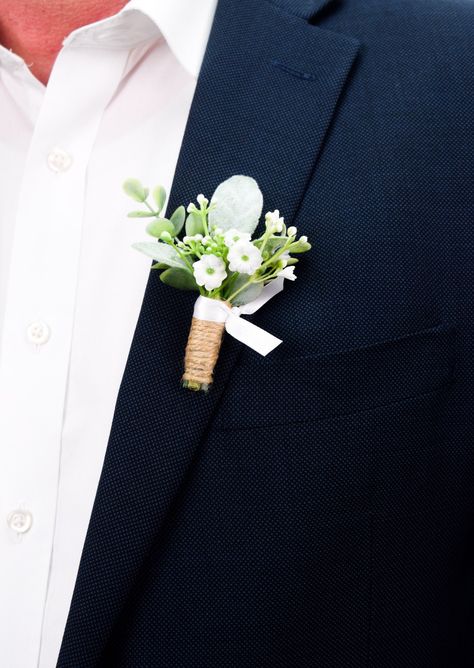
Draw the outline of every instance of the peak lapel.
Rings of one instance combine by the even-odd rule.
[[[159,280],[157,272],[151,272],[119,394],[107,452],[87,536],[58,666],[96,666],[117,614],[123,606],[136,575],[180,491],[186,486],[186,476],[228,381],[239,347],[227,336],[219,361],[215,382],[209,394],[194,394],[179,387],[183,356],[195,295],[167,288]],[[220,0],[187,125],[170,200],[170,209],[194,199],[198,192],[211,194],[219,182],[239,172],[255,177],[264,193],[266,210],[280,208],[290,222],[295,213],[313,169],[338,98],[359,46],[355,40],[308,25],[306,21],[264,0]],[[301,5],[316,7],[317,0]]]

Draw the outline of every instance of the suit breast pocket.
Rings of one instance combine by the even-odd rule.
[[[349,415],[409,401],[418,397],[435,393],[452,382],[454,371],[454,350],[455,332],[452,327],[440,326],[403,337],[378,343],[362,348],[323,355],[316,355],[273,361],[264,359],[260,363],[239,365],[235,368],[217,420],[217,428],[225,430],[247,430],[255,428],[275,427],[281,424],[313,423],[325,419]]]

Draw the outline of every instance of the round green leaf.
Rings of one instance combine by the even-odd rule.
[[[163,186],[158,185],[153,191],[153,198],[156,204],[158,212],[159,213],[161,212],[164,206],[166,199],[166,192]]]
[[[221,183],[217,188],[211,200],[212,207],[209,212],[209,222],[211,227],[216,226],[224,230],[234,229],[252,234],[256,230],[263,208],[263,196],[257,183],[253,178],[242,175],[236,175]]]
[[[129,178],[124,182],[123,187],[124,192],[130,197],[134,200],[138,202],[143,202],[147,199],[148,193],[148,189],[143,186],[141,182],[137,179],[133,178]]]
[[[191,236],[198,234],[203,234],[204,230],[201,217],[198,213],[190,212],[186,220],[186,235]]]
[[[178,268],[169,268],[160,274],[160,279],[168,286],[183,290],[199,290],[194,278],[189,270]]]
[[[182,229],[184,224],[186,215],[184,206],[180,206],[175,210],[170,219],[170,221],[174,227],[174,236],[178,236]]]
[[[146,229],[147,233],[154,237],[159,238],[164,231],[169,232],[174,237],[174,227],[172,223],[168,220],[164,218],[159,218],[159,219],[152,221],[147,225]]]

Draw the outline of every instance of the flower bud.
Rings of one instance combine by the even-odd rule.
[[[292,226],[287,229],[287,233],[288,237],[296,236],[297,232],[297,228],[293,226]]]

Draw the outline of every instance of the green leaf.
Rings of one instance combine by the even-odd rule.
[[[216,226],[224,230],[234,229],[252,234],[257,227],[263,208],[263,196],[257,183],[253,178],[241,175],[236,175],[221,183],[217,188],[211,200],[212,207],[209,213],[209,222],[211,227]]]
[[[186,215],[184,206],[180,206],[175,210],[170,219],[170,220],[174,227],[174,236],[178,236],[182,229],[184,224]]]
[[[196,234],[204,234],[204,229],[201,217],[198,213],[193,212],[188,215],[186,222],[186,235],[190,236],[194,236]]]
[[[153,191],[153,198],[156,204],[158,212],[159,213],[161,212],[164,206],[166,199],[166,192],[163,186],[158,185]]]
[[[147,198],[149,190],[145,188],[139,180],[134,178],[128,178],[123,184],[123,189],[126,194],[134,200],[138,202],[145,202]]]
[[[308,242],[297,241],[290,245],[288,249],[290,253],[302,253],[306,252],[310,250],[312,246],[309,242]]]
[[[147,233],[157,238],[160,238],[161,234],[165,231],[169,232],[174,237],[174,227],[172,223],[168,220],[164,218],[159,218],[149,223],[146,228]]]
[[[183,290],[199,290],[194,278],[189,270],[180,268],[168,268],[159,276],[162,282],[171,287]]]
[[[156,214],[152,212],[146,211],[131,211],[126,215],[130,218],[147,218],[154,217]]]
[[[159,263],[159,262],[153,265],[152,265],[151,269],[155,269],[162,270],[169,268],[167,264]]]
[[[170,245],[160,242],[139,242],[133,244],[132,247],[138,250],[156,261],[164,264],[170,267],[184,268],[188,266],[186,264],[181,258],[175,249]]]
[[[263,283],[252,283],[233,299],[232,304],[237,306],[246,304],[257,298],[263,290]],[[235,293],[240,288],[248,282],[249,277],[246,275],[240,274],[232,286],[232,293]]]

